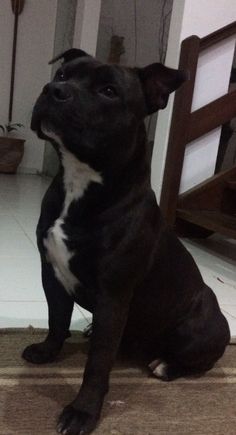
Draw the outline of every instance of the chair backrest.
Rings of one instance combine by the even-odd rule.
[[[195,111],[191,112],[197,67],[199,55],[202,51],[232,36],[236,35],[236,21],[229,25],[205,37],[201,38],[194,36],[189,37],[182,42],[179,64],[179,69],[188,70],[190,74],[189,80],[177,91],[175,96],[165,166],[160,204],[161,209],[165,217],[170,225],[174,225],[176,217],[176,212],[178,200],[180,183],[184,160],[185,148],[187,144],[196,139],[227,122],[236,116],[236,90],[228,93]]]

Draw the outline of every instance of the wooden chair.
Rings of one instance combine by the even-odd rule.
[[[228,93],[195,111],[191,112],[198,58],[200,52],[227,38],[236,34],[236,22],[233,23],[203,38],[192,36],[182,41],[179,68],[190,72],[190,79],[176,93],[174,103],[163,182],[160,204],[161,209],[169,224],[174,226],[180,234],[191,236],[206,236],[215,231],[236,239],[236,167],[217,174],[179,196],[179,190],[183,165],[185,149],[187,144],[216,128],[226,123],[236,116],[236,90]]]

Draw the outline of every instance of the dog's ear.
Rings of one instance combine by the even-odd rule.
[[[50,64],[52,64],[61,59],[63,59],[63,64],[71,61],[77,58],[87,56],[91,56],[84,51],[80,49],[72,48],[58,55],[52,59],[49,63]]]
[[[147,109],[147,113],[150,114],[155,112],[160,109],[164,109],[168,102],[169,94],[177,89],[187,78],[187,74],[183,71],[169,68],[159,63],[154,63],[145,67],[137,69],[139,77],[141,81],[146,102]]]

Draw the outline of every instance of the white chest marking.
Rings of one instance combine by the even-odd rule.
[[[100,174],[94,170],[88,165],[79,161],[76,157],[64,148],[59,138],[54,135],[53,139],[57,138],[57,141],[61,147],[62,157],[62,162],[64,169],[64,177],[65,199],[63,208],[60,217],[55,221],[53,226],[48,231],[47,238],[44,239],[44,245],[47,250],[47,259],[52,265],[57,278],[71,295],[74,291],[75,286],[79,284],[79,280],[71,271],[68,264],[74,255],[74,252],[70,251],[66,245],[65,241],[68,239],[62,228],[71,203],[77,200],[83,196],[89,184],[92,182],[102,183],[102,178]],[[53,132],[47,132],[47,135],[51,134],[52,137]]]
[[[47,237],[44,241],[44,245],[47,250],[47,257],[48,261],[52,264],[55,274],[57,278],[69,293],[73,293],[75,286],[79,284],[78,280],[75,276],[70,270],[69,266],[69,262],[73,256],[73,253],[68,250],[65,241],[67,238],[63,231],[62,227],[63,223],[63,219],[59,218],[55,222],[53,227],[51,227],[48,231]]]
[[[62,163],[64,167],[64,183],[66,194],[63,212],[63,216],[66,216],[69,207],[72,202],[77,200],[83,196],[87,188],[91,182],[102,183],[102,179],[101,175],[89,166],[88,164],[81,162],[77,159],[69,152],[63,150],[62,155]]]

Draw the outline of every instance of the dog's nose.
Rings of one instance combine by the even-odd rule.
[[[43,94],[52,96],[55,101],[60,102],[65,102],[71,99],[72,97],[72,93],[67,83],[55,83],[51,82],[53,83],[48,83],[43,89]]]

